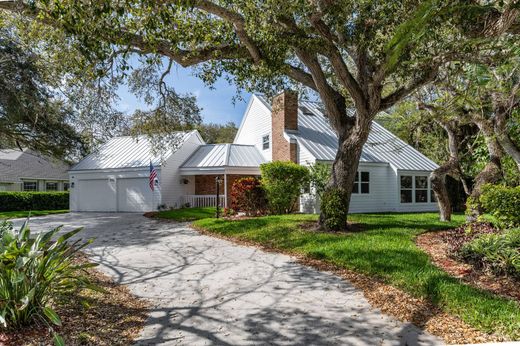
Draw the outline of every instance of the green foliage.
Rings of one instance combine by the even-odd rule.
[[[69,192],[0,192],[0,211],[19,211],[42,210],[63,210],[69,208]]]
[[[268,203],[271,213],[276,214],[285,214],[290,213],[295,210],[295,205],[303,187],[309,183],[309,172],[307,168],[290,161],[273,161],[275,162],[263,163],[260,167],[262,178],[262,183],[267,194]]]
[[[520,186],[514,187],[508,187],[500,185],[485,185],[482,189],[482,193],[480,197],[480,202],[484,210],[488,212],[495,217],[502,227],[520,227]]]
[[[334,188],[330,188],[325,191],[321,197],[321,201],[320,208],[322,213],[324,226],[326,230],[333,231],[340,231],[345,229],[347,224],[347,216],[348,214],[344,202],[347,197],[345,192],[339,189]]]
[[[453,215],[453,221],[447,224],[438,220],[438,213],[380,213],[378,214],[349,214],[350,221],[358,224],[363,231],[357,232],[332,234],[328,232],[307,231],[301,228],[302,223],[317,222],[317,215],[279,215],[233,221],[209,219],[199,220],[194,225],[207,231],[233,238],[250,241],[273,249],[311,258],[317,258],[335,266],[351,270],[375,277],[414,296],[428,300],[444,311],[457,316],[470,325],[485,332],[503,334],[514,340],[520,339],[520,305],[511,299],[502,298],[466,284],[460,280],[449,275],[434,265],[427,254],[415,245],[415,237],[426,231],[440,230],[461,225],[464,221],[464,216],[459,214]]]
[[[4,329],[16,329],[38,321],[49,325],[61,325],[61,320],[52,308],[52,302],[62,294],[80,288],[96,288],[81,274],[84,269],[94,266],[92,264],[74,264],[74,258],[81,249],[88,245],[91,241],[84,242],[78,241],[70,243],[69,239],[77,234],[82,229],[77,229],[63,234],[54,239],[61,227],[56,228],[48,232],[41,232],[33,238],[29,229],[27,220],[18,231],[13,230],[11,223],[2,223],[0,227],[4,230],[0,241],[0,323]]]
[[[259,179],[254,177],[246,177],[236,180],[232,185],[230,194],[231,200],[231,209],[236,212],[245,212],[247,216],[256,215],[264,215],[267,211],[267,200],[265,191]]]
[[[489,270],[498,275],[510,275],[520,279],[520,229],[511,229],[502,234],[485,234],[474,239],[462,247],[459,254],[462,258],[471,263]]]
[[[210,144],[223,143],[232,143],[238,130],[234,122],[229,122],[225,124],[220,124],[210,123],[206,124],[202,123],[196,127],[199,132],[206,143]]]
[[[309,177],[311,185],[314,189],[314,192],[320,199],[326,188],[331,176],[331,165],[317,162],[309,167]]]

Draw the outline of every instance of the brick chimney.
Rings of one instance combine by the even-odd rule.
[[[296,142],[291,142],[284,137],[284,131],[294,131],[298,130],[298,95],[296,92],[286,90],[275,96],[272,101],[272,137],[271,141],[272,145],[272,161],[292,161],[297,163],[297,146]]]

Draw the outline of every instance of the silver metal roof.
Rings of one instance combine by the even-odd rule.
[[[137,136],[139,137],[126,136],[116,137],[111,139],[97,150],[87,156],[73,167],[70,171],[109,169],[146,167],[150,165],[150,159],[155,167],[161,166],[161,161],[166,159],[173,154],[178,147],[188,138],[191,132],[178,132],[174,134],[172,148],[162,152],[161,154],[154,153],[152,144],[146,136]]]
[[[188,159],[180,168],[200,168],[223,167],[257,167],[261,164],[267,161],[254,145],[225,144],[210,144],[208,145],[201,145]]]
[[[0,149],[0,182],[19,182],[21,178],[68,180],[68,173],[69,165],[62,161],[41,155],[31,150],[25,149],[23,151],[19,149]]]
[[[360,162],[388,163],[400,170],[411,170],[430,171],[437,168],[437,164],[387,130],[373,120],[369,137],[364,146]],[[296,140],[308,150],[318,161],[334,161],[338,145],[337,135],[330,125],[324,113],[323,107],[321,103],[301,100],[299,101],[298,122],[298,131],[286,131],[288,136]],[[255,95],[270,109],[272,105],[261,95]],[[350,114],[354,117],[354,110],[349,110]]]

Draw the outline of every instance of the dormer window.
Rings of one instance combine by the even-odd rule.
[[[313,116],[315,115],[313,111],[312,111],[308,108],[305,106],[300,106],[301,112],[302,110],[303,115],[309,116]]]
[[[262,137],[262,149],[265,150],[269,149],[270,145],[270,140],[269,135],[266,135]]]

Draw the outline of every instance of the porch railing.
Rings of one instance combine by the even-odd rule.
[[[184,195],[182,198],[183,205],[189,205],[189,207],[216,207],[217,203],[217,199],[216,195]],[[220,206],[224,208],[225,202],[225,196],[221,195],[219,196],[220,202]]]

